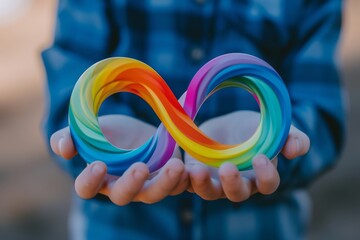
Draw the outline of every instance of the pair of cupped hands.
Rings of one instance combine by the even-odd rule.
[[[178,148],[170,160],[157,172],[151,174],[146,164],[140,162],[134,163],[121,177],[108,174],[106,165],[100,161],[96,161],[88,165],[75,180],[75,190],[81,198],[89,199],[100,193],[108,196],[113,203],[121,206],[134,202],[155,203],[170,195],[174,196],[186,191],[192,192],[207,200],[213,200],[226,198],[234,202],[244,201],[257,192],[263,194],[271,194],[279,187],[280,179],[277,169],[277,158],[270,161],[265,155],[259,154],[253,158],[253,170],[243,171],[238,171],[235,165],[228,162],[223,164],[218,168],[210,167],[196,160],[186,153],[182,156]],[[215,140],[227,144],[241,143],[251,137],[258,125],[260,118],[260,113],[249,111],[237,111],[229,114],[211,119],[199,126],[202,131]],[[107,115],[99,118],[99,122],[104,134],[111,143],[122,148],[135,148],[141,145],[155,133],[156,127],[136,119],[122,115]],[[306,134],[295,127],[291,126],[289,134],[281,153],[289,160],[306,154],[310,146],[310,141]],[[72,159],[77,153],[68,127],[55,132],[52,136],[50,141],[53,152],[66,159]]]

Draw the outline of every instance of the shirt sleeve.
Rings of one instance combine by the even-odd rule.
[[[316,178],[335,164],[343,147],[346,116],[346,108],[344,98],[344,89],[337,67],[337,58],[336,53],[341,24],[342,1],[336,0],[332,1],[305,1],[298,22],[291,30],[293,38],[281,70],[281,74],[287,85],[292,103],[293,124],[309,136],[311,143],[310,151],[304,156],[289,161],[280,155],[278,166],[281,179],[280,191],[306,186]]]
[[[46,74],[46,79],[47,105],[44,128],[48,144],[51,136],[54,132],[68,125],[68,106],[72,90],[77,80],[84,71],[94,63],[109,56],[109,52],[111,52],[112,42],[114,37],[111,31],[112,23],[107,13],[109,6],[106,5],[106,1],[90,0],[92,1],[79,1],[61,0],[59,3],[56,22],[54,43],[49,48],[42,52],[42,56]],[[71,175],[76,176],[85,167],[85,162],[81,160],[79,155],[69,162],[54,156],[58,163],[68,171]],[[105,114],[107,110],[112,113],[125,113],[129,115],[128,109],[125,105],[118,104],[113,108],[107,107],[102,108]],[[111,101],[107,101],[107,105],[111,105]]]

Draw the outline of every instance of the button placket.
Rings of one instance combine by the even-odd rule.
[[[193,47],[190,52],[190,54],[191,58],[195,61],[201,61],[204,57],[205,53],[204,55],[204,50],[202,48],[198,47]]]
[[[201,5],[206,3],[206,0],[194,0],[197,4],[201,4]]]

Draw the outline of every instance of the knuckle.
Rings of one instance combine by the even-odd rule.
[[[212,201],[216,200],[220,198],[220,196],[216,196],[212,194],[202,194],[200,195],[199,193],[199,196],[203,199],[207,201]]]
[[[142,202],[148,204],[153,204],[161,200],[163,198],[159,196],[155,196],[151,195],[146,197],[145,197],[140,200]]]
[[[109,195],[109,199],[115,204],[119,206],[123,206],[127,204],[128,203],[130,202],[119,195],[118,194],[114,194],[113,192]]]
[[[279,181],[273,180],[272,181],[264,182],[260,188],[259,189],[259,190],[262,194],[267,195],[274,193],[278,187],[279,183],[277,182]]]
[[[227,195],[227,197],[230,201],[235,202],[241,202],[247,200],[250,196],[251,195],[243,194],[231,194]]]

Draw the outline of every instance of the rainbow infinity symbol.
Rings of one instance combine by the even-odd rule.
[[[275,70],[265,62],[253,56],[239,53],[230,53],[215,58],[206,64],[195,74],[188,87],[183,105],[180,104],[166,83],[158,73],[147,65],[134,59],[118,57],[106,59],[94,64],[82,74],[75,86],[72,93],[69,110],[69,120],[70,130],[78,153],[89,163],[99,159],[106,163],[110,174],[121,175],[133,162],[145,162],[152,172],[162,167],[171,156],[177,144],[193,157],[206,164],[218,168],[223,162],[228,161],[233,163],[241,170],[252,168],[252,159],[257,153],[262,153],[273,159],[280,151],[287,137],[291,121],[291,107],[288,92],[282,80]],[[201,105],[211,94],[224,87],[240,87],[252,93],[259,105],[261,113],[259,126],[253,135],[245,142],[235,145],[226,145],[213,140],[200,131],[193,121]],[[122,149],[111,144],[104,135],[99,125],[97,116],[100,107],[104,100],[111,95],[120,92],[129,92],[135,94],[145,100],[152,108],[162,122],[153,136],[141,146],[135,149]]]

